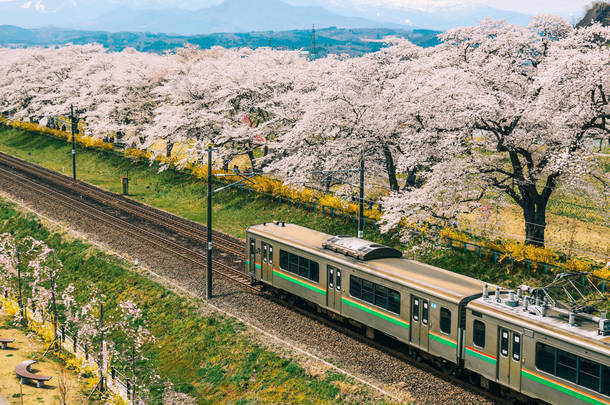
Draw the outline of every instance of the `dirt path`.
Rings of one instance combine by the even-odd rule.
[[[33,372],[53,377],[44,388],[36,388],[35,384],[23,384],[23,405],[50,405],[59,404],[59,392],[57,388],[59,380],[59,364],[49,359],[40,359],[45,348],[40,340],[35,337],[29,337],[23,332],[12,327],[11,320],[4,311],[0,308],[0,337],[15,339],[8,350],[0,350],[0,405],[22,405],[19,396],[20,389],[19,382],[14,373],[15,366],[21,362],[28,359],[39,360],[32,368]],[[67,404],[92,404],[81,391],[82,385],[76,376],[70,373],[66,373],[69,390]]]

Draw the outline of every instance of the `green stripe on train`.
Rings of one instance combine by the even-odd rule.
[[[279,277],[296,284],[316,292],[322,294],[322,295],[326,295],[326,291],[322,289],[313,286],[298,279],[283,274],[273,270],[273,274]]]
[[[588,403],[596,405],[607,405],[608,402],[584,394],[567,387],[561,385],[531,373],[526,370],[521,371],[522,376],[551,388],[572,396]]]
[[[368,313],[378,317],[395,324],[409,330],[410,326],[407,322],[393,318],[380,312],[377,312],[367,307],[345,299],[346,298],[342,298],[342,302],[348,305]]]
[[[496,360],[494,359],[481,354],[468,348],[466,348],[466,353],[474,357],[487,362],[494,365],[496,364]]]
[[[435,335],[431,333],[429,333],[429,337],[433,340],[451,347],[455,349],[457,348],[457,344],[451,341],[440,336]]]

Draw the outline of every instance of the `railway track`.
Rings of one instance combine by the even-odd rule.
[[[37,165],[27,162],[4,153],[0,152],[0,162],[36,177],[44,180],[49,183],[68,189],[109,206],[125,212],[170,230],[199,242],[203,245],[208,242],[204,235],[206,230],[205,226],[193,224],[192,222],[153,207],[131,200],[119,195],[96,187],[80,181],[75,181],[71,178]],[[222,242],[219,249],[236,257],[243,258],[245,246],[227,238],[223,233],[213,232],[214,240]]]
[[[176,226],[188,225],[186,220],[174,220],[169,213],[143,213],[145,206],[131,203],[116,195],[95,188],[80,182],[75,182],[70,178],[10,156],[0,152],[0,162],[12,169],[0,168],[0,176],[9,178],[12,182],[37,193],[42,193],[56,204],[92,218],[99,222],[142,241],[199,267],[203,270],[206,266],[206,256],[173,242],[161,236],[109,214],[82,201],[78,198],[56,190],[48,185],[30,179],[22,173],[41,178],[44,181],[89,196],[98,196],[100,201],[121,209],[126,206],[135,214],[157,224],[164,218],[170,218]],[[514,403],[469,383],[460,377],[443,372],[433,365],[418,361],[399,349],[392,348],[398,343],[399,347],[403,344],[395,341],[391,344],[381,343],[377,340],[368,338],[354,328],[314,312],[305,306],[294,305],[272,295],[264,293],[260,287],[251,285],[251,277],[243,272],[217,260],[213,260],[214,273],[256,294],[264,294],[267,298],[304,316],[314,320],[383,352],[387,353],[434,375],[450,381],[459,386],[465,387],[472,392],[486,397],[500,404],[514,404]],[[169,227],[175,231],[190,236],[196,228],[189,224],[186,231]],[[230,253],[236,242],[230,241],[233,246],[227,249],[220,245],[220,249]],[[243,259],[243,248],[237,254]],[[68,188],[65,182],[73,183]],[[225,239],[216,238],[224,243]]]
[[[93,218],[101,223],[137,238],[159,249],[176,256],[203,269],[206,269],[206,256],[189,249],[152,232],[106,213],[79,200],[59,192],[48,186],[36,182],[9,170],[0,167],[0,174],[10,177],[16,183],[35,192],[44,192],[47,198],[64,207]],[[253,287],[250,276],[217,260],[213,260],[213,272],[251,290],[258,291],[258,288]]]

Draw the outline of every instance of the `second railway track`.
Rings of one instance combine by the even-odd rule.
[[[207,242],[205,235],[206,227],[192,222],[153,207],[134,201],[113,193],[79,181],[75,181],[68,177],[40,166],[27,162],[4,153],[0,152],[0,163],[4,164],[41,179],[51,184],[65,188],[114,208],[125,212],[190,238],[203,244]],[[237,242],[218,232],[214,232],[213,238],[221,242],[219,249],[234,256],[244,258],[244,245]]]

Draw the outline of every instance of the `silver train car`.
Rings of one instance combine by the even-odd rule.
[[[334,236],[292,224],[276,222],[253,226],[247,229],[246,269],[255,281],[281,294],[302,299],[333,317],[363,327],[369,337],[381,332],[407,344],[411,355],[424,358],[450,371],[468,374],[472,382],[520,399],[558,404],[585,404],[610,405],[610,322],[605,319],[566,319],[565,314],[548,311],[541,302],[531,302],[519,292],[503,291],[495,286],[487,286],[484,282],[443,269],[402,258],[401,251],[350,236]]]

